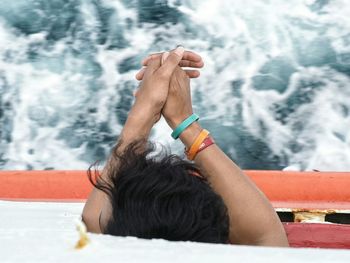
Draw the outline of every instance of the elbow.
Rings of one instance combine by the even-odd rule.
[[[86,211],[84,208],[82,215],[82,220],[86,227],[88,232],[95,233],[101,233],[101,228],[100,230],[98,216],[96,216],[96,214],[89,213],[89,211]]]
[[[264,246],[277,247],[289,247],[289,244],[287,236],[284,228],[282,224],[280,224],[280,226],[273,229],[272,229],[264,234],[259,240],[256,245]]]

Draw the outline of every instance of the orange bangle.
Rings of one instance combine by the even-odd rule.
[[[200,147],[205,139],[207,138],[210,133],[205,129],[203,129],[195,140],[194,142],[188,151],[187,154],[188,159],[192,161],[194,159],[198,152]]]

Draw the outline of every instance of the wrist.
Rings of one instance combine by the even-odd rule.
[[[123,140],[129,142],[141,139],[147,139],[154,124],[154,115],[147,109],[146,108],[142,111],[134,107],[133,107],[130,112],[129,111],[128,117],[123,128],[121,136]]]
[[[172,130],[176,129],[182,122],[192,115],[192,113],[190,113],[182,117],[175,118],[171,118],[167,119],[168,124]]]
[[[144,104],[135,102],[128,115],[128,119],[132,119],[139,123],[144,125],[153,127],[154,124],[159,121],[161,113],[161,109],[159,109],[148,104]]]
[[[164,103],[159,101],[157,102],[152,103],[150,98],[146,98],[149,100],[145,100],[144,98],[136,98],[136,99],[133,105],[129,114],[133,114],[140,115],[142,119],[149,120],[154,120],[153,124],[154,123],[158,121],[157,116],[159,116],[161,113]]]
[[[179,138],[183,143],[188,150],[197,137],[203,129],[202,128],[198,122],[193,122],[188,128],[183,131]]]

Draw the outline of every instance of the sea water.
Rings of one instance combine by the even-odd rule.
[[[133,91],[139,86],[133,75],[140,69],[140,60],[149,53],[171,49],[180,44],[199,53],[204,59],[205,65],[200,78],[192,81],[194,111],[201,116],[201,124],[210,131],[224,151],[244,169],[350,170],[350,3],[345,0],[295,0],[291,1],[271,0],[153,0],[0,0],[0,169],[85,169],[96,160],[104,160],[118,137],[133,101]],[[181,143],[173,141],[166,123],[162,119],[153,130],[151,139],[169,147],[177,154],[183,151]]]

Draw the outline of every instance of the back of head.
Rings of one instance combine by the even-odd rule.
[[[96,187],[108,194],[112,207],[112,213],[103,233],[119,236],[133,236],[146,239],[159,238],[175,241],[193,241],[215,243],[227,243],[228,239],[229,222],[226,207],[221,197],[215,193],[206,180],[199,176],[200,172],[194,164],[183,160],[175,155],[166,155],[162,154],[152,157],[148,156],[153,150],[152,145],[148,145],[148,149],[144,151],[144,143],[138,142],[129,146],[122,154],[118,154],[118,145],[114,150],[109,163],[114,163],[107,168],[108,182],[98,179],[92,181]]]

